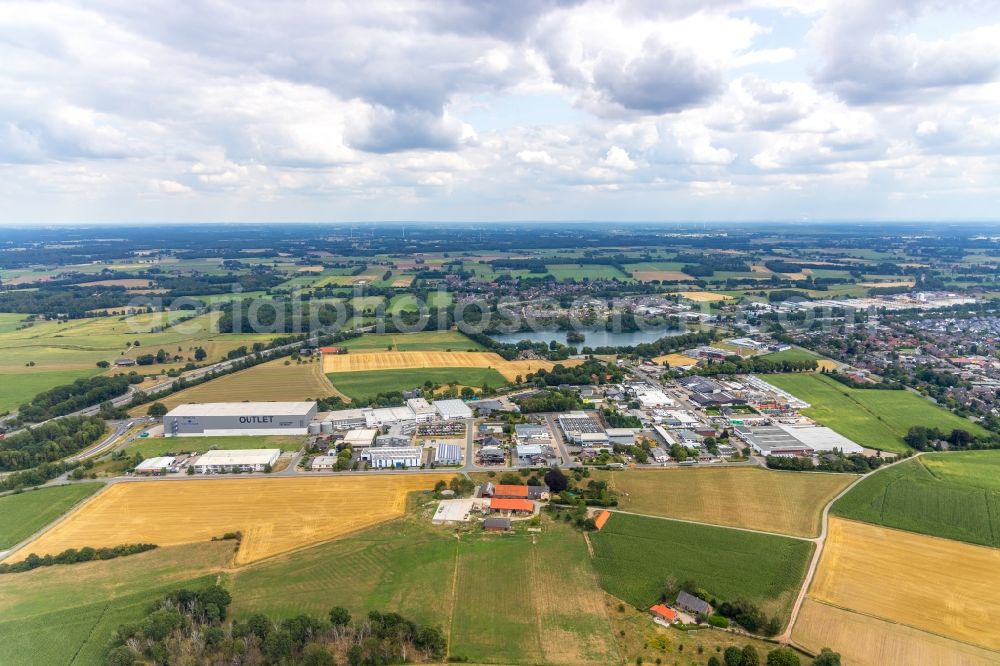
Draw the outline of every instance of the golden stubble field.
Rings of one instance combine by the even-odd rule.
[[[693,469],[655,469],[602,472],[591,472],[596,478],[608,478],[611,487],[620,493],[619,508],[637,513],[704,522],[719,525],[760,530],[795,536],[812,537],[819,535],[822,507],[855,479],[854,475],[782,472],[750,467],[704,467]]]
[[[1000,650],[1000,631],[995,623],[1000,616],[1000,550],[932,537],[831,517],[828,538],[819,569],[809,591],[809,597],[815,601],[993,650]],[[999,652],[994,663],[1000,663]]]
[[[856,666],[883,666],[889,664],[933,664],[937,666],[994,666],[1000,662],[1000,653],[981,648],[916,629],[827,605],[807,598],[804,603],[794,629],[793,638],[799,645],[817,653],[824,647],[830,647],[840,653],[844,663]]]
[[[404,514],[408,492],[432,489],[438,480],[451,480],[452,474],[413,474],[364,477],[353,476],[317,478],[251,478],[235,479],[140,481],[116,483],[97,495],[44,534],[7,558],[8,562],[20,561],[30,554],[54,554],[70,548],[111,546],[128,543],[154,543],[162,547],[203,541],[237,530],[244,535],[234,563],[240,565],[326,541]]]
[[[332,354],[323,356],[323,372],[329,373],[407,369],[466,367],[495,369],[507,379],[512,381],[519,375],[523,376],[541,369],[550,370],[557,364],[544,360],[519,360],[509,361],[492,352],[436,351],[367,351],[360,350],[345,354]],[[579,365],[579,359],[560,362],[565,366]]]
[[[320,361],[311,361],[300,364],[292,362],[285,366],[285,358],[271,361],[182,390],[158,400],[170,409],[185,403],[205,403],[225,401],[275,401],[315,399],[339,394],[326,377]],[[149,405],[141,405],[129,411],[131,415],[138,416],[146,413]]]

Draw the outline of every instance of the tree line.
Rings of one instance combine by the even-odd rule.
[[[17,421],[24,423],[35,423],[74,412],[126,394],[131,385],[141,383],[144,379],[135,372],[127,374],[121,374],[110,377],[104,376],[77,379],[73,383],[58,386],[38,394],[29,402],[18,408]]]
[[[45,463],[52,463],[73,454],[98,441],[105,434],[105,421],[97,416],[72,416],[50,421],[32,428],[23,430],[0,441],[0,471],[24,470]]]
[[[446,638],[440,628],[418,624],[396,613],[371,612],[355,619],[346,608],[335,606],[322,618],[303,614],[278,621],[258,612],[244,620],[234,620],[228,627],[224,622],[233,597],[219,585],[195,591],[184,589],[172,593],[152,605],[144,619],[119,626],[105,661],[108,666],[131,666],[138,663],[261,663],[312,666],[332,666],[343,662],[352,666],[441,661],[446,653]]]

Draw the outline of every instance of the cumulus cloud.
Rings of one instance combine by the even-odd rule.
[[[833,3],[814,28],[813,35],[822,59],[816,75],[818,81],[832,89],[849,102],[862,104],[917,97],[929,91],[994,81],[1000,71],[1000,23],[994,13],[994,24],[951,34],[944,38],[926,39],[906,30],[917,17],[940,9],[940,5],[930,0],[851,0]]]
[[[290,6],[261,0],[190,3],[55,0],[42,4],[15,0],[0,5],[0,192],[11,220],[264,219],[523,217],[527,219],[631,216],[642,219],[799,216],[835,217],[853,201],[901,211],[909,192],[926,194],[927,211],[994,211],[998,187],[1000,24],[987,3],[946,4],[940,0],[705,0],[546,0],[510,3],[409,0],[389,4],[358,0]]]

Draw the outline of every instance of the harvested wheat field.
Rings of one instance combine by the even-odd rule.
[[[69,548],[96,547],[145,542],[165,546],[205,541],[228,532],[239,531],[244,535],[234,562],[240,565],[328,540],[403,515],[409,491],[432,489],[438,480],[451,480],[451,474],[431,475],[420,474],[373,477],[305,478],[261,478],[124,482],[111,485],[49,531],[6,559],[10,562],[22,560],[30,553],[55,554]]]
[[[1000,632],[995,623],[1000,613],[1000,550],[983,547],[831,517],[829,535],[818,571],[809,591],[809,597],[817,601],[994,650],[1000,650]]]
[[[859,666],[882,666],[888,664],[933,664],[937,666],[986,666],[1000,663],[1000,653],[946,638],[899,624],[888,622],[806,599],[797,620],[792,637],[798,645],[817,653],[824,647],[829,647],[840,653],[844,664]]]
[[[697,363],[697,359],[691,357],[680,353],[673,353],[656,357],[652,359],[655,363],[662,365],[663,363],[667,363],[671,368],[678,367],[692,366]]]
[[[832,360],[826,359],[817,359],[816,363],[817,365],[817,370],[836,370],[838,366],[837,362]]]
[[[493,368],[509,380],[543,369],[550,370],[556,363],[544,360],[521,360],[509,361],[492,352],[400,351],[360,352],[323,356],[323,372],[330,373],[425,368]],[[569,360],[561,362],[565,367],[579,364],[581,360]]]
[[[692,291],[690,292],[681,292],[681,296],[689,300],[697,302],[713,302],[724,301],[732,298],[728,295],[711,292],[699,291]]]
[[[411,275],[397,277],[392,280],[391,287],[396,288],[405,288],[411,285],[413,281],[415,276]]]
[[[188,388],[158,400],[170,409],[184,403],[204,403],[224,401],[273,401],[315,399],[339,394],[323,373],[322,363],[314,361],[299,364],[293,361],[285,366],[285,358],[265,363]],[[134,416],[145,414],[149,405],[140,405],[129,412]]]

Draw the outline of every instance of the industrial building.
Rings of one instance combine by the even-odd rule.
[[[473,418],[472,410],[461,399],[436,400],[433,405],[442,419],[446,420],[465,419]]]
[[[348,430],[367,427],[368,421],[365,413],[371,410],[365,409],[349,409],[329,412],[322,423],[330,423],[333,430]]]
[[[417,397],[406,400],[407,406],[413,413],[417,423],[424,423],[433,420],[437,414],[437,410],[425,399],[421,397]]]
[[[799,441],[805,444],[815,451],[822,452],[831,452],[836,449],[847,455],[863,453],[864,448],[858,444],[829,428],[810,424],[798,425],[779,424],[777,426]]]
[[[314,471],[329,470],[334,469],[338,460],[338,457],[334,455],[320,455],[314,457],[310,462],[310,470]]]
[[[760,455],[784,457],[805,456],[812,454],[812,449],[807,445],[782,429],[776,426],[763,426],[753,427],[736,425],[734,429],[735,434],[750,446],[753,451]]]
[[[194,463],[195,472],[209,474],[216,473],[253,472],[264,471],[275,464],[281,453],[279,449],[249,449],[245,450],[211,450],[200,456]]]
[[[635,442],[635,429],[631,428],[607,428],[606,433],[608,440],[611,444],[628,445],[633,445]]]
[[[603,443],[607,444],[607,437],[604,430],[600,424],[582,411],[578,411],[559,415],[558,420],[561,428],[567,440],[577,445],[591,445]]]
[[[362,454],[361,458],[369,461],[369,465],[374,468],[409,468],[420,467],[422,463],[422,448],[414,446],[406,447],[376,447],[368,449]]]
[[[462,451],[463,447],[457,444],[444,442],[435,442],[435,456],[434,461],[436,465],[461,465],[463,456]]]
[[[228,402],[178,405],[163,417],[164,437],[187,436],[241,436],[264,435],[306,435],[310,423],[316,415],[317,405],[311,401],[295,402]]]
[[[353,449],[370,447],[378,434],[379,430],[371,428],[366,428],[362,429],[353,429],[346,432],[344,436],[343,442],[345,446],[349,446]]]
[[[134,472],[139,475],[159,475],[178,471],[174,465],[175,458],[171,456],[160,456],[151,458],[143,461],[135,467]]]

